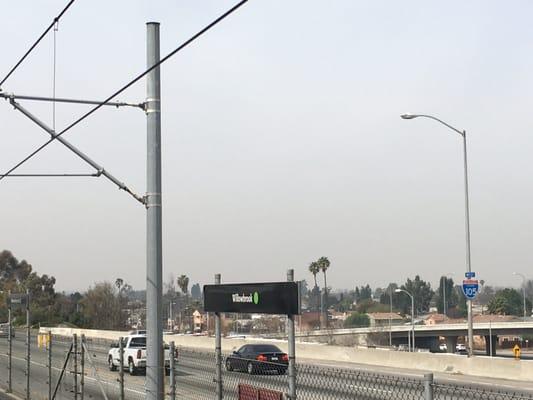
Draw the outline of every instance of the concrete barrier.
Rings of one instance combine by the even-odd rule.
[[[463,355],[428,353],[414,353],[402,352],[379,349],[370,349],[328,345],[316,343],[297,343],[296,349],[297,357],[310,360],[337,361],[400,368],[406,368],[426,371],[516,380],[530,380],[533,375],[533,360],[518,360],[503,358],[493,358],[482,356],[468,357]],[[70,336],[75,333],[79,335],[84,334],[88,338],[94,338],[114,340],[129,333],[127,332],[96,330],[88,330],[68,328],[41,328],[41,332],[51,331],[56,335]],[[174,341],[177,346],[196,348],[215,351],[214,337],[185,335],[165,335],[163,339],[167,342]],[[287,352],[287,342],[280,340],[272,340],[252,338],[222,338],[222,352],[229,352],[251,341],[274,343],[284,351]]]

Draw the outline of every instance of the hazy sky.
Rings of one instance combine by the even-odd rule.
[[[390,281],[403,282],[417,273],[434,284],[440,275],[450,273],[458,280],[465,270],[463,173],[461,137],[431,120],[402,121],[398,116],[406,111],[433,114],[468,132],[471,193],[472,268],[491,285],[519,285],[513,270],[531,277],[533,137],[533,30],[531,1],[376,1],[254,0],[162,67],[162,88],[164,276],[187,274],[192,282],[210,283],[219,271],[224,282],[285,280],[287,267],[294,267],[297,279],[313,280],[306,266],[320,256],[328,256],[332,264],[327,281],[335,288],[352,288],[356,285],[386,286]],[[138,289],[145,286],[145,209],[102,177],[78,179],[5,179],[0,182],[0,246],[31,262],[38,272],[55,275],[59,290],[83,290],[95,282],[121,277]],[[102,100],[145,68],[145,22],[161,21],[161,51],[164,55],[235,3],[224,0],[187,1],[77,0],[61,21],[57,35],[57,96]],[[141,110],[108,108],[100,111],[64,136],[140,194],[145,193],[146,119]],[[14,1],[2,9],[0,75],[4,75],[68,1],[64,0]],[[1,173],[49,138],[45,133],[6,102],[0,102]],[[49,35],[1,89],[19,94],[52,95],[52,59],[53,35]],[[93,170],[56,142],[17,172],[89,172]],[[57,105],[57,129],[61,129],[87,110],[86,106]],[[117,99],[141,103],[146,98],[143,80]],[[51,125],[51,104],[23,103]]]

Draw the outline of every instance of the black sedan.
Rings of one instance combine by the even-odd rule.
[[[226,358],[225,366],[228,371],[239,370],[248,372],[249,374],[264,373],[272,371],[282,374],[286,373],[288,365],[288,355],[275,346],[268,344],[246,344]]]

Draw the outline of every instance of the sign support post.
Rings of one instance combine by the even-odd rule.
[[[221,343],[221,327],[220,312],[215,312],[215,347],[216,369],[216,374],[215,378],[216,382],[216,390],[217,400],[222,400],[223,396],[222,385],[222,366]],[[215,274],[215,285],[220,285],[221,281],[221,274]]]
[[[290,400],[296,400],[296,384],[295,351],[295,331],[294,314],[287,314],[288,319],[287,323],[288,327],[288,351],[289,363],[288,367],[289,379],[289,392],[288,396]],[[287,282],[294,282],[294,270],[290,268],[287,272]]]

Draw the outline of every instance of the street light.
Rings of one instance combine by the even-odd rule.
[[[525,292],[526,284],[526,279],[524,275],[520,273],[514,272],[513,271],[513,275],[519,276],[522,278],[523,282],[522,288],[523,294],[523,317],[525,321],[526,319],[526,290]]]
[[[419,114],[412,114],[408,113],[401,115],[401,118],[408,120],[420,117],[432,119],[438,122],[461,135],[463,142],[464,181],[465,201],[465,222],[466,244],[466,264],[468,273],[471,273],[471,262],[470,239],[470,227],[469,204],[468,175],[467,156],[466,130],[461,131],[445,122],[431,115]],[[472,300],[467,299],[468,321],[468,355],[473,356],[473,325],[472,304]]]
[[[411,321],[412,341],[411,351],[414,352],[415,346],[415,341],[414,322],[414,299],[412,295],[408,291],[401,289],[396,289],[395,292],[398,293],[403,292],[407,294],[411,299]]]

